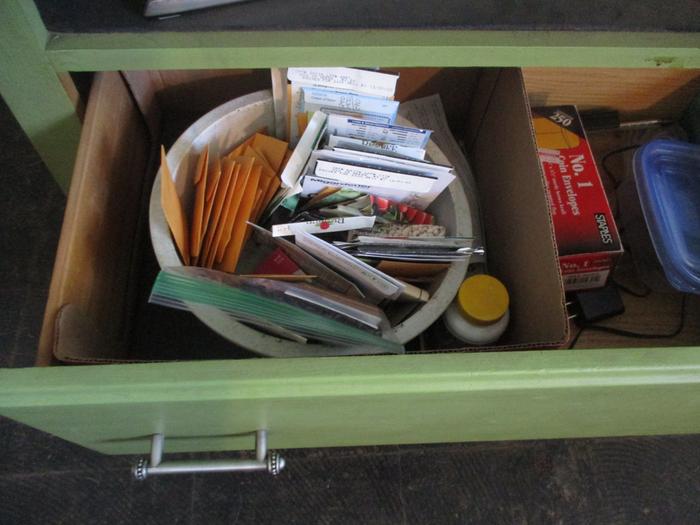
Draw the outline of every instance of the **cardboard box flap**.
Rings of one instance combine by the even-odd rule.
[[[528,346],[544,344],[561,345],[568,337],[568,322],[553,230],[540,163],[537,155],[529,107],[520,70],[510,68],[484,72],[480,94],[489,93],[487,100],[475,101],[475,112],[469,121],[478,123],[469,153],[479,188],[489,268],[489,272],[503,280],[511,295],[511,320],[509,328],[499,345],[517,345]]]

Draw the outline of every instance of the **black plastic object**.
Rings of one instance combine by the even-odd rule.
[[[576,320],[581,324],[586,324],[600,321],[624,313],[625,308],[621,296],[617,287],[613,284],[609,284],[604,287],[591,290],[585,290],[577,292],[574,295],[577,308],[577,313]]]

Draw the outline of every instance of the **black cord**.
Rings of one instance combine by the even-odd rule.
[[[650,288],[643,284],[644,288],[644,292],[639,292],[632,289],[622,284],[611,278],[611,282],[619,289],[624,292],[635,297],[642,298],[648,297],[652,291]]]
[[[613,187],[613,190],[617,190],[622,181],[614,176],[607,163],[608,159],[613,156],[640,147],[640,144],[634,144],[609,151],[601,158],[600,164],[604,173],[612,183]],[[615,202],[615,206],[612,212],[614,218],[618,220],[619,212],[619,203],[616,197]]]
[[[574,337],[572,339],[569,344],[568,349],[573,349],[576,344],[578,340],[585,328],[586,327],[581,327]]]
[[[631,150],[639,148],[641,144],[635,144],[619,148],[608,152],[602,157],[601,161],[601,165],[605,173],[609,178],[612,181],[614,189],[617,189],[621,182],[615,177],[610,169],[607,164],[608,159],[613,156]]]
[[[680,314],[680,320],[678,325],[672,332],[661,334],[658,333],[654,334],[635,332],[618,328],[593,324],[583,324],[579,331],[569,344],[569,349],[573,348],[576,344],[580,336],[584,330],[591,330],[608,333],[624,337],[651,339],[659,339],[672,338],[677,336],[684,330],[686,304],[687,294],[683,294],[681,301]]]

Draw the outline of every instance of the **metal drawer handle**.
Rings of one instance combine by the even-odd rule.
[[[267,430],[257,430],[256,434],[256,460],[239,459],[200,461],[195,460],[175,461],[162,461],[164,445],[164,434],[153,434],[151,440],[151,446],[150,461],[142,457],[133,468],[134,477],[138,480],[144,480],[150,475],[190,473],[225,472],[237,472],[266,470],[273,475],[277,475],[285,466],[285,460],[276,452],[267,452]]]

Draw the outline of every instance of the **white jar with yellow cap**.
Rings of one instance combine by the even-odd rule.
[[[507,290],[501,281],[489,275],[483,274],[477,274],[469,277],[462,283],[455,299],[448,308],[443,317],[446,326],[452,335],[468,344],[477,345],[484,345],[492,343],[499,339],[506,329],[509,322],[509,296]]]

